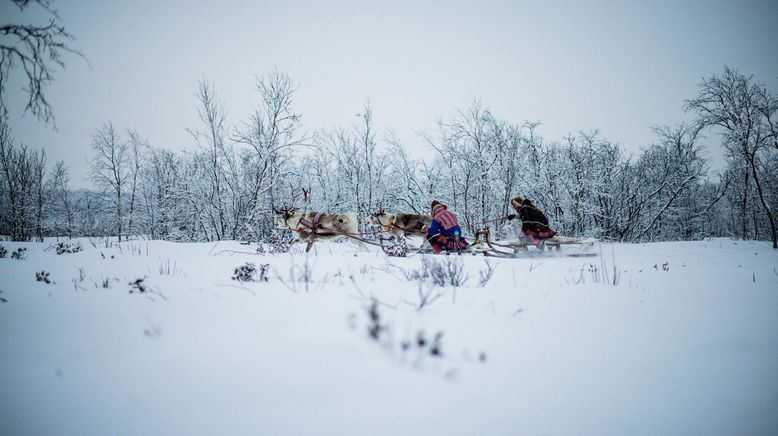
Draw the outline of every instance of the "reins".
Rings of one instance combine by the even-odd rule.
[[[308,221],[303,213],[295,226],[289,226],[289,219],[293,216],[284,217],[284,222],[289,229],[298,232],[309,232],[313,234],[330,233],[341,235],[362,240],[362,236],[374,235],[388,233],[397,230],[413,234],[425,234],[417,228],[402,227],[398,226],[393,222],[386,224],[382,223],[380,219],[376,221],[384,228],[380,230],[360,232],[347,232],[332,228],[323,227],[320,223],[321,219],[325,214],[321,212],[317,212],[312,221]],[[509,215],[505,215],[491,219],[485,219],[475,224],[480,225],[505,220]],[[475,238],[470,238],[460,234],[460,237],[466,240],[470,239],[477,242],[480,231],[478,231]],[[490,245],[493,244],[487,238],[485,242]],[[498,246],[503,246],[500,244],[494,244]]]
[[[485,224],[493,222],[495,222],[507,219],[509,215],[503,215],[505,216],[497,217],[498,218],[484,220],[474,224],[478,225],[481,224]]]
[[[388,225],[382,224],[384,223],[378,223],[387,229],[382,232],[390,232],[394,230],[399,230],[404,232],[420,234],[423,233],[418,229],[409,228],[397,226],[396,224],[392,223]]]

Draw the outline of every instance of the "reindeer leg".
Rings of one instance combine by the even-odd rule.
[[[314,241],[313,235],[308,238],[308,240],[305,252],[308,253],[311,249],[313,245]]]

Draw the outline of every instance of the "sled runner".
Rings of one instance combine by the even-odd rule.
[[[520,238],[495,241],[491,241],[489,228],[485,228],[477,232],[475,240],[472,245],[473,251],[480,252],[507,257],[520,257],[521,255],[529,253],[529,247],[534,247],[533,253],[540,253],[552,250],[559,252],[562,246],[573,246],[578,247],[578,252],[564,253],[569,256],[591,256],[596,254],[585,251],[590,247],[594,245],[598,240],[591,238],[576,238],[557,235],[551,238],[538,240],[532,240],[524,238]]]

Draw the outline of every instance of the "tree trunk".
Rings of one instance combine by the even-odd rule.
[[[741,206],[741,212],[740,214],[742,222],[742,240],[747,240],[748,238],[747,211],[747,207],[749,180],[750,177],[747,171],[744,174],[744,185]]]
[[[770,224],[771,234],[774,249],[778,249],[778,241],[776,238],[776,226],[774,217],[771,210],[764,197],[763,192],[756,168],[755,155],[755,151],[750,157],[749,161],[760,201],[764,210],[767,215]]]
[[[117,211],[118,233],[118,241],[122,243],[122,220],[121,195],[121,189],[117,190]]]

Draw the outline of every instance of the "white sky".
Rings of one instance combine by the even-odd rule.
[[[434,131],[436,117],[448,117],[478,97],[497,117],[518,123],[528,119],[545,123],[539,132],[548,139],[558,139],[571,132],[596,128],[632,152],[652,142],[651,126],[690,119],[682,110],[683,100],[694,96],[699,78],[721,72],[725,63],[753,75],[778,93],[778,3],[771,1],[662,1],[628,2],[448,1],[337,2],[223,1],[58,1],[54,3],[67,29],[78,38],[73,45],[85,53],[92,68],[78,58],[69,58],[67,70],[58,72],[48,94],[55,110],[57,132],[28,115],[20,118],[24,100],[21,90],[10,89],[8,98],[15,141],[46,149],[51,162],[62,159],[72,168],[72,185],[86,187],[87,160],[90,156],[90,134],[110,119],[119,128],[133,128],[156,145],[178,150],[193,146],[185,127],[198,127],[195,96],[198,81],[204,77],[214,82],[232,123],[241,122],[256,104],[255,77],[278,67],[301,85],[294,103],[308,131],[353,124],[367,97],[371,100],[378,129],[393,128],[418,157],[426,153],[414,131]],[[20,17],[10,2],[0,0],[0,24]],[[43,15],[31,8],[22,15],[29,22]],[[714,140],[711,156],[719,154]]]

